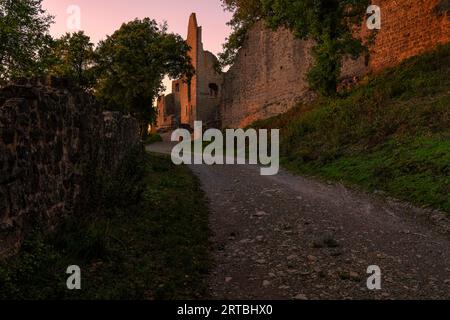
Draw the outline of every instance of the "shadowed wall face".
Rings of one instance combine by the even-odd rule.
[[[157,103],[158,108],[157,121],[158,127],[159,129],[176,127],[179,122],[180,114],[179,99],[175,100],[176,94],[170,94],[166,96],[159,96]],[[179,85],[176,89],[179,90]]]
[[[56,78],[50,82],[46,79],[28,80],[24,82],[8,86],[0,90],[0,258],[12,254],[20,247],[23,235],[26,230],[37,223],[42,223],[50,228],[64,215],[80,212],[92,190],[92,172],[105,172],[113,175],[121,161],[131,148],[139,143],[139,126],[135,119],[116,112],[103,112],[93,97],[65,84]]]

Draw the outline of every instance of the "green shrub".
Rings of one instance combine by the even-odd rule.
[[[151,134],[145,139],[144,144],[152,144],[157,142],[161,142],[163,141],[162,137],[158,134]]]

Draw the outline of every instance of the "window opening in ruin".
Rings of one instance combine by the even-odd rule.
[[[180,92],[180,85],[177,83],[175,86],[175,90],[176,92]]]

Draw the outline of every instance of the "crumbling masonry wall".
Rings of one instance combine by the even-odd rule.
[[[251,29],[243,46],[239,52],[235,63],[225,75],[222,94],[221,117],[223,127],[243,127],[257,120],[268,118],[287,111],[301,101],[308,100],[312,97],[304,77],[312,62],[310,51],[311,44],[297,39],[288,31],[284,29],[273,31],[265,28],[261,21]],[[356,61],[346,60],[343,66],[342,79],[358,79],[371,72],[378,72],[384,69],[395,66],[406,59],[432,49],[439,45],[450,42],[450,0],[373,0],[372,4],[380,6],[382,23],[370,51],[370,58],[367,62],[363,56]],[[361,30],[361,37],[366,37],[369,31],[364,23]]]
[[[202,40],[202,27],[198,26],[196,14],[192,13],[189,18],[187,42],[190,48],[189,54],[195,73],[190,82],[184,78],[176,80],[172,82],[172,94],[160,97],[157,102],[158,117],[156,125],[158,130],[164,130],[175,128],[180,124],[187,125],[193,128],[195,120],[203,121],[204,127],[209,127],[216,126],[219,121],[219,114],[221,99],[223,77],[221,72],[216,72],[215,67],[217,63],[217,59],[211,52],[204,50]]]
[[[376,72],[397,65],[406,59],[432,49],[441,44],[450,42],[450,0],[372,0],[373,4],[380,6],[382,15],[381,19],[381,29],[378,33],[374,44],[371,48],[370,70]],[[363,37],[368,33],[367,28],[363,28]]]
[[[305,79],[306,73],[311,66],[312,60],[310,53],[311,43],[295,39],[292,33],[284,28],[274,32],[266,28],[263,22],[258,22],[248,33],[246,41],[238,53],[235,63],[225,75],[222,93],[221,115],[222,127],[228,127],[232,128],[243,127],[257,120],[266,118],[286,112],[298,102],[310,96],[308,84]]]
[[[69,86],[61,79],[24,80],[0,90],[0,257],[14,253],[19,248],[25,231],[29,226],[38,222],[44,222],[50,226],[62,216],[74,213],[83,203],[89,190],[89,170],[95,168],[114,173],[123,158],[131,147],[139,143],[138,124],[135,119],[116,112],[103,112],[92,96]]]

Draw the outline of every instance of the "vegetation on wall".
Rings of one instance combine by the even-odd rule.
[[[450,212],[450,92],[450,45],[446,45],[424,55],[412,58],[404,62],[399,66],[372,77],[368,81],[342,97],[324,98],[312,105],[303,105],[277,117],[256,123],[254,127],[282,128],[281,150],[284,166],[296,172],[320,177],[330,180],[341,181],[350,185],[358,185],[372,191],[377,190],[385,191],[394,196],[418,204],[430,206]]]
[[[224,9],[233,13],[233,17],[227,24],[232,28],[232,32],[223,46],[223,52],[219,54],[219,67],[223,68],[233,64],[239,50],[242,46],[246,38],[248,32],[252,25],[259,20],[260,20],[263,15],[262,9],[260,4],[260,0],[222,0],[222,2]]]
[[[338,80],[341,72],[343,58],[349,55],[355,58],[367,50],[360,39],[355,38],[353,34],[354,28],[360,26],[369,4],[369,0],[222,0],[226,9],[234,13],[233,17],[229,24],[234,30],[224,46],[224,52],[219,56],[222,66],[232,65],[238,51],[242,46],[249,28],[258,20],[264,20],[268,26],[274,29],[281,27],[289,28],[299,39],[312,39],[315,43],[312,53],[315,59],[315,63],[309,72],[307,77],[312,88],[324,95],[332,95],[336,92]]]

